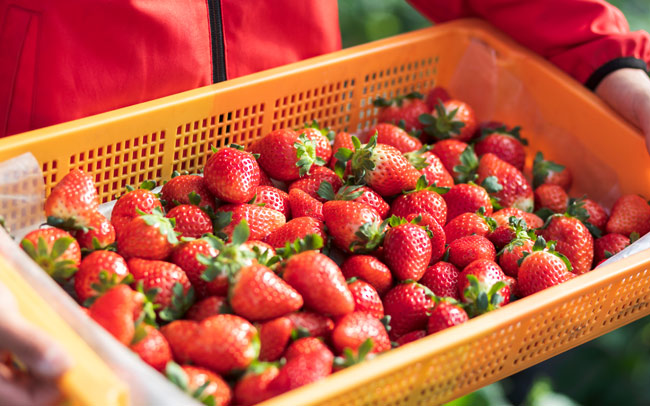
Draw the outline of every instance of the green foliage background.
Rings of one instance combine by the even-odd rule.
[[[484,388],[449,404],[455,406],[512,405],[515,398],[515,403],[531,406],[616,405],[650,405],[650,318],[647,317],[542,363],[528,371]],[[347,47],[432,25],[404,0],[339,0],[339,14],[343,45]],[[644,29],[650,32],[650,0],[613,0],[609,2],[621,9],[626,16],[632,30]]]

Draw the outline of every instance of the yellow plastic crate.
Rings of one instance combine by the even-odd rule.
[[[481,21],[466,20],[448,23],[146,103],[0,140],[0,161],[31,151],[42,165],[47,191],[73,167],[94,174],[102,201],[110,201],[125,191],[125,186],[147,179],[168,179],[174,170],[198,171],[210,154],[210,145],[248,144],[276,128],[297,127],[314,119],[335,130],[355,131],[375,123],[377,110],[370,103],[376,96],[390,96],[440,85],[447,87],[454,96],[472,104],[481,120],[494,119],[521,126],[530,143],[529,151],[543,150],[546,156],[570,166],[575,175],[573,195],[587,194],[609,207],[620,193],[640,193],[650,197],[650,165],[641,136],[587,90],[547,62],[525,50]],[[650,280],[648,270],[650,255],[645,251],[465,323],[390,352],[368,362],[337,373],[324,380],[263,403],[267,405],[425,405],[443,403],[512,374],[649,314]]]

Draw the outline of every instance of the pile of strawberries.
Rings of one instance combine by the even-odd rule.
[[[569,170],[536,154],[530,178],[524,175],[526,141],[519,136],[519,129],[494,122],[479,124],[470,105],[450,98],[443,88],[434,88],[426,98],[414,93],[388,101],[378,98],[379,124],[357,135],[328,132],[314,124],[298,130],[275,130],[246,149],[234,145],[214,150],[200,175],[177,174],[156,194],[150,181],[125,194],[116,202],[110,220],[98,212],[98,196],[91,177],[74,169],[55,186],[44,207],[50,226],[33,231],[25,237],[20,246],[75,297],[92,319],[185,391],[209,405],[250,405],[309,383],[395,347],[458,324],[586,272],[650,230],[650,205],[638,195],[621,196],[610,212],[591,199],[568,197],[572,179]]]

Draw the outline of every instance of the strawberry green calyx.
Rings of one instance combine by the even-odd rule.
[[[160,291],[160,288],[155,287],[147,290],[144,290],[142,281],[139,281],[136,287],[136,291],[142,294],[144,298],[143,301],[142,310],[138,318],[135,323],[137,327],[141,323],[149,324],[154,327],[158,327],[156,321],[156,312],[160,305],[154,302],[156,297]]]
[[[85,225],[86,221],[85,219],[76,217],[62,218],[54,216],[48,216],[46,220],[46,224],[50,226],[55,227],[67,231],[76,231],[87,232],[94,229],[94,227],[90,227]]]
[[[536,188],[542,184],[543,184],[546,179],[551,172],[560,172],[565,169],[565,166],[556,163],[548,160],[544,159],[542,152],[537,152],[534,159],[533,166],[533,187]]]
[[[509,136],[518,140],[522,145],[527,146],[528,144],[527,139],[523,138],[520,133],[521,128],[520,126],[516,126],[509,130],[507,128],[505,125],[494,128],[483,128],[481,131],[481,136],[476,141],[480,141],[484,139],[489,135],[494,134],[500,134]]]
[[[250,234],[250,230],[246,220],[242,220],[234,229],[231,242],[227,244],[221,239],[213,235],[208,235],[203,238],[220,253],[213,258],[200,254],[197,257],[198,261],[207,266],[201,277],[202,279],[208,282],[213,281],[216,277],[225,275],[231,280],[242,267],[250,265],[255,257],[255,253],[243,244],[247,241]]]
[[[325,165],[326,161],[321,157],[317,156],[316,151],[317,146],[315,141],[311,140],[302,134],[294,144],[294,148],[296,149],[296,156],[298,159],[296,165],[299,169],[300,176],[310,175],[310,170],[313,164],[321,166]]]
[[[294,341],[299,340],[297,339],[303,338],[310,337],[311,333],[305,328],[301,326],[299,326],[291,330],[291,340]]]
[[[374,346],[374,342],[372,338],[368,338],[361,344],[355,354],[353,350],[349,348],[345,348],[343,351],[343,356],[335,357],[334,362],[334,366],[338,368],[346,368],[360,363],[368,359],[370,359],[375,356],[370,352]]]
[[[373,171],[376,166],[372,159],[377,143],[377,131],[366,144],[362,146],[358,138],[354,136],[350,137],[356,150],[353,152],[346,148],[340,148],[335,155],[338,161],[337,163],[344,171],[347,163],[349,160],[351,163],[351,170],[352,174],[351,179],[352,183],[356,185],[364,185],[365,183],[364,179],[367,173]]]
[[[506,251],[511,251],[517,246],[522,246],[526,240],[530,240],[534,241],[538,238],[534,230],[528,228],[525,219],[521,218],[518,218],[514,216],[510,216],[508,220],[509,222],[508,226],[512,231],[515,237],[497,254],[500,255]]]
[[[498,308],[505,298],[498,292],[507,285],[504,281],[499,281],[488,287],[482,286],[477,277],[474,275],[468,274],[467,278],[470,284],[463,293],[465,298],[470,302],[466,303],[465,304],[464,308],[470,317],[472,317],[489,312]]]
[[[180,282],[176,282],[172,288],[172,297],[170,306],[159,312],[159,317],[163,320],[169,322],[176,320],[181,319],[189,309],[195,303],[195,295],[194,288],[191,286],[185,294],[184,287]]]
[[[226,212],[214,212],[209,206],[204,210],[211,219],[213,224],[213,234],[224,241],[228,239],[228,237],[222,230],[232,222],[233,212],[230,211]]]
[[[128,192],[138,189],[148,190],[151,191],[155,188],[157,184],[155,180],[144,180],[137,188],[130,185],[126,185],[126,188]]]
[[[448,113],[443,102],[440,101],[435,107],[436,116],[429,114],[423,114],[419,116],[419,122],[425,126],[423,130],[428,135],[432,136],[438,140],[450,139],[454,134],[460,134],[461,130],[465,125],[462,121],[453,120],[459,109],[457,108]]]
[[[401,107],[404,100],[409,100],[418,99],[423,100],[424,96],[418,92],[413,92],[403,95],[397,96],[391,99],[386,99],[382,97],[378,97],[373,100],[373,105],[376,107],[387,107],[396,106]]]
[[[304,127],[302,128],[309,128],[317,130],[331,142],[333,141],[336,134],[334,131],[326,127],[321,127],[317,120],[313,119],[311,123],[305,123]],[[300,132],[300,129],[295,131]]]
[[[386,221],[381,222],[377,221],[378,222],[371,222],[365,223],[359,227],[355,234],[358,238],[350,244],[349,248],[350,252],[357,254],[364,253],[370,253],[377,249],[383,242],[385,234],[387,223]]]
[[[495,219],[491,217],[486,215],[486,210],[482,205],[476,213],[477,215],[483,219],[488,226],[490,232],[495,230],[498,226],[498,224]]]
[[[555,250],[556,241],[546,241],[542,236],[538,236],[533,247],[532,252],[542,251],[547,252],[556,256],[562,260],[566,266],[568,271],[572,273],[573,268],[568,258],[563,254]],[[518,261],[518,264],[520,267],[523,262],[531,253],[526,251]]]
[[[303,238],[299,238],[292,242],[287,242],[284,247],[276,249],[276,253],[279,258],[286,259],[290,258],[292,256],[306,251],[319,250],[324,246],[324,242],[321,236],[317,234],[309,234]]]
[[[383,324],[386,331],[386,332],[390,332],[392,328],[390,324],[391,320],[391,316],[390,315],[386,315],[380,319],[380,322]]]
[[[484,179],[480,186],[486,190],[490,196],[490,200],[494,210],[499,210],[503,208],[499,202],[499,198],[498,198],[493,195],[503,190],[503,186],[499,182],[498,178],[492,175]]]
[[[362,196],[364,192],[363,190],[358,190],[364,185],[353,185],[347,184],[340,188],[340,190],[335,194],[331,183],[327,181],[323,181],[320,185],[317,192],[319,196],[327,201],[336,200],[340,200],[351,201],[356,199]]]
[[[570,198],[566,214],[574,217],[580,220],[590,232],[594,238],[599,238],[603,235],[600,229],[587,220],[591,217],[588,212],[584,207],[584,201],[587,196],[584,196],[578,199],[574,198]]]
[[[139,209],[136,209],[141,218],[144,220],[147,225],[157,227],[161,235],[166,236],[169,243],[174,245],[179,243],[177,236],[177,234],[174,229],[175,225],[175,219],[166,218],[159,207],[156,207],[151,214],[145,212]]]
[[[477,156],[474,151],[473,147],[469,144],[461,154],[459,158],[460,162],[460,165],[455,165],[453,169],[458,175],[455,176],[458,183],[467,183],[474,180],[478,177],[477,170],[479,165],[479,161]]]
[[[36,246],[30,241],[26,239],[22,239],[21,246],[26,253],[44,270],[54,279],[58,282],[63,282],[69,279],[78,270],[75,265],[75,261],[68,259],[60,259],[70,245],[74,243],[74,238],[70,237],[62,237],[56,240],[53,245],[51,251],[48,249],[46,241],[43,237],[39,237]]]
[[[133,283],[134,279],[133,275],[129,273],[121,279],[119,275],[112,273],[109,274],[106,270],[101,270],[98,275],[98,282],[90,284],[90,286],[97,294],[85,300],[83,304],[84,307],[90,307],[94,303],[97,298],[105,293],[112,288],[120,284],[124,284],[129,285]]]
[[[428,183],[425,174],[419,177],[414,190],[406,190],[401,193],[405,194],[409,194],[420,191],[425,190],[433,191],[441,195],[446,193],[451,189],[448,187],[439,187]]]
[[[629,237],[630,241],[630,245],[631,244],[635,242],[640,239],[640,234],[637,232],[632,232]]]
[[[430,150],[434,147],[429,144],[424,144],[421,148],[415,151],[405,153],[404,155],[407,159],[417,170],[421,170],[429,166],[426,162],[426,157],[422,155]]]
[[[206,396],[204,393],[206,389],[211,383],[211,381],[206,381],[198,388],[192,391],[189,387],[189,377],[179,364],[171,361],[166,364],[165,373],[166,378],[184,392],[196,399],[206,406],[216,406],[216,401],[213,395]]]

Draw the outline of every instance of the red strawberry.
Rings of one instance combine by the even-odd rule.
[[[451,99],[451,98],[448,92],[445,88],[439,86],[435,86],[437,87],[432,88],[427,95],[426,100],[427,105],[432,111],[438,103],[447,101]]]
[[[430,115],[422,115],[419,119],[424,126],[423,131],[437,140],[444,140],[450,138],[465,142],[469,141],[473,136],[477,127],[477,123],[476,116],[473,109],[466,103],[459,100],[451,99],[450,100],[438,102]]]
[[[268,385],[276,378],[279,373],[278,367],[272,364],[267,364],[260,373],[255,370],[247,372],[236,384],[234,390],[234,398],[237,405],[248,406],[260,403],[274,395],[268,389]]]
[[[181,318],[193,303],[194,297],[193,289],[190,293],[191,285],[186,275],[181,268],[171,263],[163,261],[149,260],[134,258],[128,261],[128,267],[134,277],[136,286],[141,283],[145,292],[153,288],[157,288],[158,292],[153,301],[160,306],[158,313],[163,320],[169,321]]]
[[[427,213],[434,217],[441,226],[445,224],[447,220],[447,206],[442,196],[432,189],[425,185],[426,181],[423,177],[419,182],[414,191],[409,191],[401,195],[394,200],[391,206],[391,210],[390,214],[393,215],[406,218],[410,214],[414,214]]]
[[[302,307],[303,299],[300,294],[280,278],[270,269],[263,265],[255,264],[242,268],[236,273],[231,284],[229,294],[229,302],[235,313],[251,321],[266,320],[278,317],[296,311]]]
[[[328,182],[332,188],[334,192],[338,191],[343,184],[342,179],[332,170],[326,167],[315,166],[317,167],[312,168],[311,175],[303,177],[295,181],[289,186],[289,191],[296,188],[300,189],[319,201],[323,202],[326,200],[317,193],[323,182]]]
[[[180,237],[199,238],[204,234],[213,232],[213,226],[212,221],[206,213],[197,206],[191,205],[179,205],[170,210],[165,217],[176,220],[174,230],[178,235]]]
[[[199,329],[199,323],[188,320],[177,320],[161,327],[160,331],[168,341],[175,360],[180,363],[191,362],[190,349],[191,351],[190,345],[194,340],[198,333]]]
[[[447,139],[435,143],[433,146],[432,152],[438,157],[449,174],[456,179],[460,174],[455,171],[454,168],[462,164],[461,159],[461,155],[467,150],[466,156],[468,155],[473,155],[473,149],[468,149],[468,144],[464,142],[454,139]]]
[[[429,237],[423,228],[410,223],[396,225],[390,224],[394,226],[390,228],[386,233],[383,246],[386,263],[391,270],[396,279],[400,281],[407,280],[419,280],[424,273],[429,263],[431,257],[432,247]]]
[[[289,314],[286,317],[291,320],[295,329],[300,330],[304,330],[310,337],[321,337],[325,339],[329,338],[330,334],[334,327],[333,321],[329,318],[320,314],[307,311],[302,311]]]
[[[415,330],[400,337],[395,340],[395,344],[396,342],[399,348],[400,347],[411,342],[418,340],[421,338],[425,337],[428,333],[424,330]]]
[[[480,156],[491,153],[515,167],[519,170],[523,171],[526,156],[524,146],[529,143],[519,135],[520,127],[515,127],[508,131],[504,125],[496,128],[483,128],[481,138],[475,143],[475,153]]]
[[[520,296],[525,297],[542,290],[559,284],[575,277],[575,274],[571,272],[571,268],[567,266],[569,260],[563,259],[554,252],[552,245],[548,249],[546,243],[543,238],[539,238],[531,254],[526,256],[521,263],[519,270],[517,288]]]
[[[506,245],[500,254],[498,262],[505,274],[509,276],[516,277],[518,276],[519,268],[519,260],[523,257],[525,252],[532,252],[534,241],[528,238],[529,239],[518,239],[515,241]]]
[[[166,202],[166,207],[170,208],[180,204],[191,204],[191,200],[194,201],[198,200],[198,206],[202,207],[207,206],[213,209],[216,209],[215,199],[208,189],[204,177],[195,175],[178,175],[171,179],[162,186],[161,193],[161,199]],[[199,199],[190,199],[190,194],[196,194]]]
[[[430,113],[431,109],[424,100],[423,102],[424,97],[420,94],[416,92],[412,92],[403,96],[396,97],[390,100],[386,100],[382,98],[378,98],[373,101],[374,106],[379,107],[378,120],[379,123],[390,123],[403,126],[406,131],[420,130],[423,126],[419,121],[419,115]]]
[[[498,227],[488,234],[487,237],[495,246],[496,250],[502,250],[507,244],[516,245],[521,245],[516,241],[512,241],[517,239],[521,240],[530,239],[535,239],[535,232],[527,226],[528,225],[524,219],[511,216],[508,220],[507,225],[503,225]]]
[[[288,317],[280,317],[269,321],[262,324],[259,329],[260,333],[260,350],[259,359],[262,361],[273,361],[277,360],[281,357],[291,340],[292,332],[294,329],[293,323]]]
[[[422,143],[416,138],[412,136],[403,129],[390,123],[380,122],[380,123],[369,129],[367,133],[371,136],[377,134],[377,143],[389,145],[404,153],[415,151],[422,147]]]
[[[533,166],[533,186],[536,188],[543,184],[548,183],[555,184],[561,186],[564,190],[568,192],[572,183],[572,176],[570,170],[564,166],[551,161],[545,160],[541,152],[537,152],[534,159]]]
[[[594,253],[593,246],[593,238],[587,227],[577,218],[572,215],[576,215],[583,219],[585,217],[579,212],[580,208],[579,204],[572,204],[567,211],[567,214],[558,214],[551,217],[544,228],[539,231],[546,241],[556,241],[556,250],[566,256],[569,260],[573,268],[573,273],[580,274],[588,272],[591,268]]]
[[[336,156],[340,149],[343,148],[347,149],[354,153],[355,149],[355,146],[352,140],[352,135],[346,132],[340,132],[335,135],[332,148],[332,156],[329,167],[333,170],[335,170],[337,165],[338,160]],[[345,173],[346,177],[349,173],[350,163],[349,161],[346,166],[344,163],[339,169],[342,175]]]
[[[324,241],[327,237],[325,231],[325,226],[323,222],[311,217],[298,217],[291,220],[267,236],[267,237],[263,240],[274,248],[279,248],[284,247],[286,243],[293,243],[295,240],[304,238],[308,235],[313,234],[318,234]]]
[[[260,168],[260,181],[259,186],[271,186],[275,187],[275,185],[271,180],[264,170]]]
[[[458,269],[451,263],[443,261],[439,261],[431,267],[427,268],[423,276],[419,282],[420,283],[428,288],[438,297],[449,297],[460,301],[460,296],[458,293],[457,286],[460,273]]]
[[[429,184],[439,187],[452,187],[454,184],[454,180],[441,161],[435,154],[428,150],[432,147],[425,145],[424,147],[417,151],[406,153],[405,156],[414,167],[416,167],[426,179]]]
[[[307,139],[313,141],[316,147],[316,155],[324,160],[326,164],[332,158],[332,149],[329,137],[332,137],[335,133],[327,128],[321,128],[316,120],[313,120],[311,124],[305,124],[304,128],[296,130],[300,135],[305,135]]]
[[[498,226],[505,226],[509,225],[509,219],[513,216],[517,218],[521,218],[525,220],[527,227],[531,229],[535,229],[539,228],[543,226],[544,222],[541,218],[533,213],[526,212],[520,209],[513,207],[508,207],[510,208],[505,208],[493,213],[491,217],[494,218]]]
[[[359,279],[353,278],[348,281],[348,287],[353,297],[355,303],[354,312],[365,312],[370,314],[374,317],[379,319],[384,316],[384,311],[381,299],[378,293],[374,287],[368,283]]]
[[[139,258],[155,260],[161,260],[167,258],[171,253],[178,240],[171,221],[163,216],[159,209],[155,209],[153,214],[145,214],[134,218],[127,223],[118,234],[117,242],[118,252],[127,259],[135,257]]]
[[[180,367],[186,376],[186,379],[173,379],[172,381],[176,383],[180,382],[187,383],[186,387],[181,387],[182,390],[201,402],[206,402],[215,406],[228,406],[233,396],[229,385],[218,375],[207,369],[191,365],[184,365]],[[169,377],[169,366],[166,371]]]
[[[497,199],[502,207],[516,207],[524,211],[532,211],[534,203],[533,191],[530,185],[523,175],[518,169],[506,162],[500,159],[494,154],[489,153],[484,155],[480,158],[478,169],[478,183],[481,184],[489,177],[496,177],[501,189],[492,195]]]
[[[222,232],[231,237],[235,228],[242,220],[246,220],[250,230],[249,239],[254,240],[262,240],[268,235],[279,228],[286,223],[286,219],[282,213],[272,209],[249,204],[241,204],[239,205],[226,205],[222,206],[217,210],[220,212],[232,212],[232,218],[230,224],[223,228]]]
[[[144,332],[145,336],[130,344],[130,349],[138,355],[146,363],[161,373],[164,369],[168,362],[172,361],[172,353],[169,344],[163,335],[156,329],[149,325],[144,325]]]
[[[481,213],[485,210],[481,210],[477,213],[464,213],[454,218],[447,223],[444,228],[447,244],[449,244],[455,240],[462,237],[475,234],[476,235],[486,236],[496,228],[496,222],[491,217],[487,217]]]
[[[294,188],[289,193],[289,204],[291,208],[291,213],[294,218],[301,217],[311,217],[319,221],[323,221],[323,204],[317,199],[312,197],[301,189]]]
[[[349,348],[354,353],[358,352],[363,342],[369,339],[374,343],[369,353],[378,353],[386,351],[391,348],[390,340],[384,326],[380,320],[368,313],[355,311],[342,317],[337,323],[332,334],[332,342],[334,347],[338,353],[343,353],[344,349]]]
[[[454,186],[446,193],[442,195],[447,207],[447,220],[448,222],[462,213],[476,213],[482,206],[485,210],[485,215],[490,216],[494,210],[488,193],[483,187],[473,184],[459,184]]]
[[[390,317],[390,330],[389,335],[393,340],[412,331],[425,329],[428,318],[427,314],[435,305],[431,291],[421,284],[414,282],[404,282],[397,285],[388,292],[384,297],[384,310],[386,315]]]
[[[81,249],[75,239],[67,232],[57,228],[41,228],[30,232],[25,236],[21,242],[21,247],[39,266],[55,279],[59,281],[63,281],[69,279],[77,270],[81,261]]]
[[[115,229],[109,220],[102,214],[98,211],[90,213],[87,217],[87,231],[81,230],[74,232],[74,235],[81,248],[85,248],[91,250],[102,249],[114,243],[116,239],[116,234]]]
[[[380,227],[381,219],[377,212],[369,206],[362,203],[347,201],[328,201],[323,206],[323,216],[329,233],[337,247],[346,252],[357,252],[365,249],[371,251],[378,246],[380,242],[379,237],[381,233]]]
[[[494,261],[496,256],[496,251],[492,243],[486,237],[475,235],[471,235],[469,236],[461,237],[449,244],[449,262],[451,263],[460,269],[463,269],[472,262],[479,259],[484,259]]]
[[[260,184],[260,169],[254,156],[250,153],[234,147],[223,147],[218,150],[209,158],[204,167],[204,172],[205,183],[212,194],[221,200],[231,203],[245,203],[251,200],[255,193],[255,188]]]
[[[329,359],[331,355],[331,351],[321,339],[314,337],[304,337],[296,340],[292,343],[289,346],[286,350],[284,357],[288,360],[304,355],[315,354],[319,354],[324,359]]]
[[[544,208],[548,208],[554,213],[564,213],[567,209],[569,197],[563,188],[554,184],[542,184],[534,190],[535,206],[536,210]]]
[[[128,346],[134,338],[135,330],[135,319],[134,314],[139,314],[144,299],[144,295],[134,291],[126,285],[120,284],[112,288],[97,299],[89,308],[90,317],[98,323],[119,341],[123,344]]]
[[[583,208],[587,211],[588,215],[588,221],[600,231],[601,233],[605,231],[608,218],[608,214],[602,206],[596,202],[590,199],[583,199]]]
[[[409,222],[424,227],[430,239],[432,248],[431,258],[429,264],[435,263],[443,257],[446,247],[446,236],[443,227],[438,223],[434,217],[427,213],[420,213],[418,214],[410,214],[405,218]]]
[[[228,280],[226,275],[217,276],[213,281],[209,282],[203,279],[202,276],[207,266],[199,261],[198,256],[201,255],[211,258],[218,256],[218,251],[209,244],[206,240],[198,239],[184,242],[177,246],[172,252],[171,261],[178,266],[185,272],[195,291],[197,298],[204,298],[212,295],[225,296],[228,289]]]
[[[353,255],[346,260],[341,267],[343,274],[347,278],[357,277],[367,282],[375,288],[380,295],[382,295],[389,290],[392,285],[392,275],[388,267],[375,257],[364,255]]]
[[[279,373],[275,379],[269,383],[268,389],[274,396],[297,388],[319,380],[331,374],[332,370],[332,366],[333,356],[325,356],[319,353],[314,353],[306,355],[301,355],[291,359],[280,369]]]
[[[594,258],[593,262],[595,266],[604,260],[625,249],[633,240],[624,235],[615,233],[610,233],[594,240]],[[637,235],[632,237],[638,237]]]
[[[511,294],[510,287],[506,282],[506,276],[501,269],[494,261],[485,259],[478,259],[465,267],[459,276],[458,291],[462,302],[469,304],[467,310],[471,317],[504,306],[509,303]],[[481,300],[482,294],[486,295],[486,301]]]
[[[74,168],[57,183],[45,201],[44,209],[46,217],[55,217],[63,221],[67,220],[81,226],[88,226],[88,216],[93,212],[97,211],[99,205],[99,201],[93,178],[82,171]]]
[[[340,188],[336,194],[333,188],[329,183],[323,183],[318,192],[319,196],[325,201],[337,200],[352,201],[366,204],[375,210],[380,216],[383,219],[387,217],[390,209],[390,207],[380,195],[370,188],[366,186],[354,185],[346,185]]]
[[[283,265],[283,279],[301,294],[306,306],[322,314],[336,316],[347,314],[354,310],[354,301],[339,267],[328,257],[315,251],[306,251],[290,257]]]
[[[185,315],[185,318],[189,320],[201,321],[211,316],[229,313],[229,306],[226,298],[222,296],[210,296],[193,304],[189,309]]]
[[[91,298],[103,293],[109,288],[116,284],[120,283],[129,273],[126,261],[118,254],[114,252],[100,250],[91,253],[83,259],[75,276],[74,285],[78,300],[82,303]],[[101,272],[104,272],[104,276],[100,277]]]
[[[162,205],[154,193],[146,189],[137,189],[127,193],[118,199],[113,208],[111,215],[111,223],[114,227],[118,238],[121,233],[123,227],[127,224],[134,218],[140,216],[139,210],[152,215],[156,207],[162,210]]]
[[[611,214],[606,226],[607,233],[617,233],[629,236],[634,232],[642,236],[650,231],[650,205],[641,197],[637,195],[624,195],[617,200],[612,208]]]
[[[469,317],[463,308],[457,305],[445,301],[439,302],[432,311],[427,324],[427,333],[432,334],[463,323],[469,320]]]

